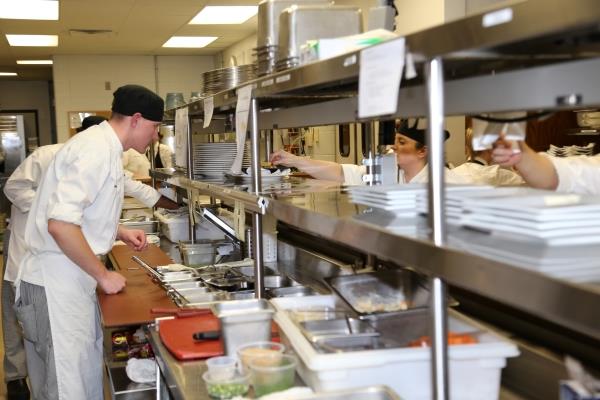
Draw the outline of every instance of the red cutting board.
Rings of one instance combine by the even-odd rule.
[[[224,351],[220,340],[211,340],[197,341],[193,340],[192,335],[197,332],[216,331],[220,330],[220,325],[218,319],[212,314],[207,314],[191,317],[185,317],[166,320],[160,322],[159,333],[161,339],[166,348],[179,360],[187,360],[200,359],[223,355]]]

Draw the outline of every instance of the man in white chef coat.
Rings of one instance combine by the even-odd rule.
[[[102,337],[96,295],[96,285],[107,294],[119,293],[125,286],[125,278],[117,272],[107,270],[97,257],[110,251],[115,239],[120,239],[138,251],[146,246],[145,235],[139,231],[130,231],[118,225],[124,191],[124,180],[121,159],[123,151],[132,148],[142,153],[156,137],[163,113],[164,101],[148,89],[135,85],[126,85],[114,91],[111,120],[92,127],[69,140],[53,159],[36,193],[26,225],[27,251],[19,267],[18,287],[16,309],[18,318],[23,327],[30,379],[34,396],[41,399],[88,400],[103,399],[102,382]]]
[[[504,166],[514,166],[528,185],[535,188],[553,190],[565,193],[572,193],[588,195],[600,195],[600,156],[553,157],[545,153],[537,153],[524,142],[519,142],[520,152],[514,152],[509,141],[502,139],[495,143],[492,155],[494,162]]]

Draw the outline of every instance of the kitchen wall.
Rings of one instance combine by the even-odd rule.
[[[192,91],[200,89],[201,74],[215,68],[214,56],[115,56],[93,55],[88,56],[70,55],[58,55],[54,57],[53,74],[55,98],[57,135],[58,142],[63,142],[69,138],[68,111],[85,111],[110,110],[114,90],[125,84],[139,84],[155,91],[164,98],[168,92],[182,92],[187,101]]]
[[[38,118],[40,145],[52,144],[52,125],[50,108],[49,87],[49,82],[45,81],[0,81],[0,110],[36,110]]]
[[[253,54],[256,47],[257,39],[257,35],[254,34],[238,42],[226,49],[217,56],[216,57],[217,68],[232,66],[231,61],[235,59],[237,65],[243,65],[253,63],[256,59]]]

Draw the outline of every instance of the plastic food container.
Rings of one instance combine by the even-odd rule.
[[[300,308],[323,307],[340,308],[334,296],[309,296],[298,298],[275,298],[270,301],[277,311],[275,319],[279,326],[283,343],[298,356],[297,372],[314,391],[330,391],[377,384],[389,385],[401,398],[420,400],[428,400],[432,398],[431,383],[430,349],[426,347],[405,347],[324,354],[318,352],[310,341],[303,335],[297,323],[293,321],[287,311]],[[506,364],[506,358],[516,356],[520,353],[515,345],[474,321],[450,309],[449,316],[449,330],[458,333],[477,332],[478,343],[450,346],[448,350],[450,398],[468,400],[497,400],[499,395],[501,371]]]
[[[206,362],[207,366],[210,373],[210,377],[215,380],[229,380],[233,378],[236,374],[236,359],[232,357],[227,356],[211,357]]]
[[[237,374],[230,379],[222,380],[214,379],[210,371],[206,371],[202,376],[206,386],[207,391],[210,397],[214,399],[224,400],[244,395],[248,392],[249,386],[249,377],[246,375],[241,375]]]
[[[240,361],[240,367],[243,373],[247,371],[251,361],[255,359],[260,358],[259,364],[267,366],[275,364],[280,361],[280,356],[285,350],[285,346],[280,343],[268,341],[261,342],[257,342],[249,343],[238,348],[237,353],[238,358]]]
[[[254,358],[250,361],[250,372],[252,384],[254,388],[255,396],[258,397],[271,393],[277,392],[288,389],[294,385],[295,376],[296,358],[293,356],[283,354],[277,357],[277,361],[270,360],[269,365],[264,365],[264,360],[262,357]]]

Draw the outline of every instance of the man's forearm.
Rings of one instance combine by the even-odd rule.
[[[68,258],[96,280],[98,282],[106,275],[107,271],[105,267],[95,255],[84,236],[80,227],[74,224],[52,219],[48,221],[48,231],[60,248]]]
[[[525,145],[522,149],[523,153],[520,162],[515,167],[527,183],[532,187],[537,188],[551,190],[555,190],[558,185],[558,176],[552,162],[547,158],[537,153],[529,147]]]

